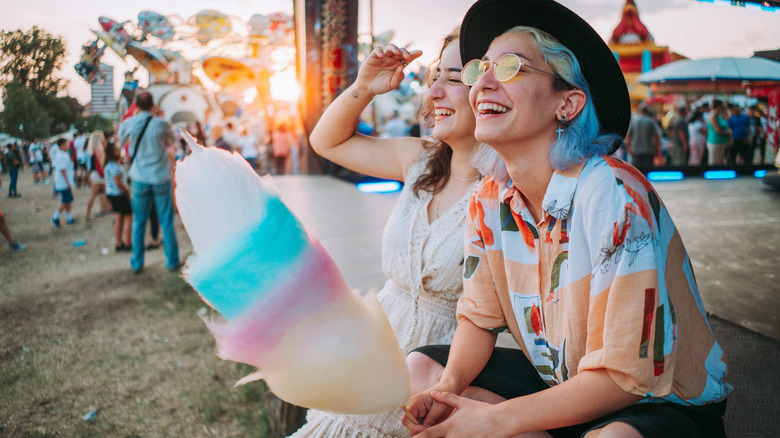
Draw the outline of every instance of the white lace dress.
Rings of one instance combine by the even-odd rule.
[[[414,195],[412,186],[424,168],[428,153],[423,153],[412,166],[407,174],[405,186],[385,226],[382,257],[383,269],[389,279],[377,294],[405,354],[420,346],[432,344],[449,344],[456,326],[455,307],[462,290],[463,248],[465,222],[471,190],[433,222],[429,224],[427,208],[433,196],[429,192],[420,191],[419,198]],[[374,415],[342,415],[312,410],[307,413],[307,423],[289,438],[320,437],[376,438],[408,437],[409,433],[400,421],[403,414],[399,407]]]

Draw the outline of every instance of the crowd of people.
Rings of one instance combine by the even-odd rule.
[[[662,115],[652,107],[643,103],[633,115],[626,141],[626,147],[619,152],[623,158],[640,168],[669,166],[673,167],[769,164],[771,157],[767,152],[768,119],[758,105],[752,105],[745,109],[740,106],[716,98],[698,105],[678,104]]]
[[[171,223],[175,209],[172,187],[164,190],[171,193],[171,209],[166,208],[168,204],[143,190],[133,191],[134,184],[146,181],[154,185],[163,182],[172,182],[176,161],[183,159],[189,152],[186,141],[164,120],[150,93],[141,91],[137,95],[131,110],[117,126],[117,132],[92,131],[88,133],[77,130],[71,137],[61,135],[49,141],[39,140],[10,143],[0,149],[0,170],[8,181],[8,198],[22,198],[17,189],[20,172],[27,168],[36,186],[52,186],[52,196],[61,200],[48,221],[56,228],[76,225],[81,221],[71,208],[80,188],[88,189],[88,199],[83,219],[89,227],[95,219],[113,214],[115,247],[116,252],[132,252],[132,269],[140,273],[143,263],[143,250],[158,249],[165,241],[176,242]],[[274,125],[270,133],[259,135],[242,125],[236,129],[233,122],[215,123],[205,129],[198,121],[186,128],[201,144],[220,148],[239,154],[260,174],[299,174],[301,167],[300,139],[291,121],[284,120]],[[0,229],[14,251],[22,251],[28,248],[14,237],[0,210]],[[169,269],[180,265],[177,250],[171,249],[168,259]],[[143,135],[143,124],[131,128],[140,119],[153,121],[149,134]],[[144,241],[141,223],[149,222],[150,236],[148,243]],[[4,179],[0,178],[0,189]]]

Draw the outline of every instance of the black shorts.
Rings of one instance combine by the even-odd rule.
[[[128,215],[132,214],[132,209],[129,197],[123,194],[124,195],[112,196],[107,196],[108,199],[112,207],[112,212],[119,213],[124,215]]]
[[[621,422],[631,425],[646,438],[665,438],[726,437],[723,420],[726,404],[726,400],[712,405],[690,407],[672,403],[639,403],[587,423],[548,431],[553,437],[580,437],[589,431],[606,425],[613,422]],[[483,388],[507,399],[528,395],[550,387],[540,378],[536,370],[520,350],[497,347],[481,373],[473,380],[472,386]],[[446,366],[450,345],[433,345],[419,348],[415,350]]]

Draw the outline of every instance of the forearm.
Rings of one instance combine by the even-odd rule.
[[[618,386],[605,369],[580,372],[574,377],[558,385],[534,394],[505,401],[494,407],[500,412],[499,417],[506,421],[506,430],[513,434],[564,427],[587,422],[632,405],[641,400],[641,396],[628,393]],[[559,408],[566,405],[566,409]]]
[[[477,326],[468,319],[461,319],[454,334],[447,365],[437,388],[460,395],[471,383],[482,370],[489,359],[494,349],[497,335],[489,332]]]
[[[374,97],[374,93],[356,84],[352,84],[328,106],[310,135],[310,142],[316,153],[327,158],[328,151],[343,143],[354,135],[361,113]]]

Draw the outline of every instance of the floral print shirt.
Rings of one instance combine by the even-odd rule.
[[[631,165],[612,157],[593,157],[586,163],[553,175],[544,196],[542,221],[535,223],[518,189],[511,182],[504,187],[490,177],[475,188],[470,204],[465,247],[464,292],[458,303],[458,318],[466,318],[478,326],[493,331],[508,329],[542,377],[550,385],[558,384],[585,370],[605,369],[624,391],[648,398],[644,401],[667,401],[685,405],[703,405],[721,401],[734,389],[724,381],[727,367],[724,352],[712,336],[686,250],[670,215],[647,179]]]

